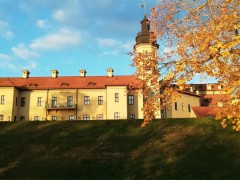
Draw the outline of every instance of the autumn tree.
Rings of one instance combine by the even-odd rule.
[[[222,123],[224,127],[229,123],[234,124],[235,130],[240,130],[240,104],[239,100],[240,94],[240,62],[239,58],[240,50],[240,17],[240,1],[232,0],[170,0],[159,0],[158,4],[152,9],[150,18],[152,27],[151,38],[152,43],[157,40],[160,44],[159,52],[155,60],[158,64],[159,72],[154,75],[161,79],[159,89],[164,88],[166,93],[171,96],[172,88],[168,88],[170,84],[176,84],[182,88],[186,87],[186,82],[191,80],[197,73],[213,77],[224,87],[225,93],[231,95],[232,100],[229,107],[219,112],[216,118],[221,119],[227,114]],[[169,100],[169,96],[159,94],[156,98],[162,98],[161,108],[164,107]],[[134,62],[137,64],[140,58],[136,55]],[[144,123],[150,122],[151,118],[147,118]],[[152,105],[144,108],[152,108]],[[152,82],[146,79],[144,81]],[[168,98],[167,100],[163,98]]]
[[[136,43],[134,47],[134,52],[130,54],[134,57],[132,66],[136,66],[136,75],[139,81],[135,82],[133,85],[134,90],[136,91],[136,89],[143,94],[143,109],[144,121],[141,127],[145,127],[152,119],[156,118],[160,118],[160,109],[164,108],[171,103],[172,98],[168,98],[173,96],[174,93],[175,95],[177,91],[169,86],[170,84],[163,81],[159,82],[160,73],[159,69],[158,56],[157,50],[159,47],[155,39],[152,31],[150,31],[150,22],[145,14],[144,18],[141,22],[141,31],[137,35],[136,39]],[[165,93],[161,93],[164,87]]]

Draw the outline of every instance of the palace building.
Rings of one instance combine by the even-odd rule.
[[[133,76],[113,76],[113,69],[109,68],[106,76],[86,76],[86,70],[80,70],[80,76],[71,76],[60,77],[57,70],[52,70],[51,76],[47,77],[29,77],[29,71],[23,69],[22,77],[14,78],[0,78],[0,91],[1,96],[0,115],[3,120],[17,121],[20,120],[72,120],[81,119],[85,120],[118,119],[125,119],[142,118],[141,107],[142,109],[142,96],[130,91],[128,87],[130,83],[136,82],[136,78]]]
[[[108,68],[105,76],[87,76],[86,69],[81,69],[79,76],[59,76],[58,70],[52,70],[50,76],[46,77],[31,77],[29,70],[22,70],[22,77],[0,77],[0,121],[15,121],[28,120],[32,121],[37,120],[101,120],[124,119],[143,119],[143,114],[142,110],[143,104],[143,98],[142,94],[131,87],[138,82],[137,78],[133,75],[117,76],[112,68]],[[220,96],[213,96],[220,93],[219,89],[216,90],[217,85],[212,86],[206,85],[192,85],[191,92],[179,92],[183,95],[170,107],[164,111],[159,111],[159,117],[175,118],[196,117],[196,112],[201,105],[218,105],[218,100],[215,98]],[[155,52],[159,48],[156,42],[150,43],[150,23],[145,14],[141,24],[141,31],[137,34],[135,48],[136,52]]]

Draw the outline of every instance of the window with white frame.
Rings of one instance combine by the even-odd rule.
[[[75,119],[74,115],[70,115],[69,118],[69,120],[75,120]]]
[[[89,105],[90,103],[90,97],[88,96],[84,96],[84,105]]]
[[[90,120],[90,115],[88,114],[84,114],[83,116],[83,120]]]
[[[178,106],[177,102],[174,103],[175,109],[176,110],[178,110]]]
[[[67,96],[67,107],[72,107],[73,105],[73,97],[71,96]]]
[[[43,102],[43,97],[38,97],[37,100],[37,106],[42,106]]]
[[[98,96],[98,105],[103,105],[103,96]]]
[[[182,111],[185,111],[185,106],[183,102],[182,105]]]
[[[34,116],[34,120],[37,121],[41,120],[40,119],[39,116]]]
[[[25,97],[21,97],[21,107],[25,107],[26,99]]]
[[[191,106],[192,105],[188,104],[188,112],[191,112]]]
[[[115,102],[119,102],[119,93],[115,93]]]
[[[129,114],[129,119],[135,119],[135,114]]]
[[[57,120],[57,116],[52,116],[51,119],[53,120]]]
[[[55,107],[57,107],[57,97],[53,96],[55,97],[52,97],[52,105],[53,109]]]
[[[96,119],[99,120],[103,120],[103,114],[97,114]]]
[[[114,115],[114,119],[120,119],[120,113],[119,112],[115,112]]]
[[[133,105],[134,103],[134,95],[129,95],[128,98],[128,103],[129,105]]]
[[[0,104],[2,104],[2,106],[5,102],[5,95],[1,95],[1,99]]]

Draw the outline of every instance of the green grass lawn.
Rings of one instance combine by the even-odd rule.
[[[81,121],[35,122],[16,122],[0,123],[0,179],[50,179],[54,178],[69,179],[227,179],[240,179],[240,134],[229,128],[223,130],[218,121],[207,119],[166,119],[164,120],[155,120],[146,128],[140,128],[141,121]]]

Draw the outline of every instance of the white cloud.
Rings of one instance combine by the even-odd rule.
[[[99,54],[100,57],[107,56],[115,56],[120,54],[121,53],[125,53],[123,54],[133,51],[134,41],[129,41],[122,43],[124,42],[115,39],[107,38],[98,38],[97,41],[100,48],[104,49],[104,51]]]
[[[6,61],[5,62],[1,62],[0,67],[1,68],[13,70],[15,70],[13,71],[17,70],[18,66],[10,62]]]
[[[78,5],[74,5],[73,1],[71,1],[70,6],[68,3],[64,9],[59,9],[52,12],[52,16],[51,16],[53,20],[54,21],[62,25],[67,26],[78,27],[80,26],[84,28],[85,27],[89,27],[88,21],[89,23],[89,18],[90,17],[86,18],[87,14],[84,14],[82,9],[80,9],[84,7]]]
[[[32,69],[37,68],[37,65],[35,61],[31,59],[26,59],[26,57],[29,57],[35,54],[32,54],[32,52],[28,52],[30,51],[25,49],[25,52],[23,49],[26,47],[23,45],[19,45],[19,47],[18,48],[14,47],[12,48],[14,53],[16,52],[18,54],[14,54],[17,56],[12,55],[2,54],[0,52],[0,68],[9,69],[9,70],[18,72],[20,68],[21,69]],[[16,57],[16,56],[21,58],[22,60],[19,61]],[[23,65],[24,64],[26,65]]]
[[[114,47],[118,46],[121,42],[113,39],[107,38],[98,38],[97,40],[100,47],[107,47],[105,46],[110,47]]]
[[[163,52],[164,53],[170,53],[173,49],[169,47],[164,47]]]
[[[9,27],[9,24],[5,21],[0,20],[0,27],[1,29],[5,29]]]
[[[8,22],[0,20],[0,36],[6,39],[12,39],[14,36],[13,32],[10,30],[10,27]]]
[[[19,5],[19,7],[22,11],[27,12],[31,12],[33,8],[32,7],[30,3],[26,2],[20,2]]]
[[[36,62],[32,61],[30,62],[29,63],[29,64],[22,67],[21,69],[26,69],[30,70],[31,69],[35,69],[37,66]]]
[[[64,10],[60,9],[55,11],[54,10],[52,17],[53,15],[53,19],[59,22],[62,22],[66,20],[66,12]]]
[[[7,39],[12,39],[14,36],[13,32],[9,31],[4,31],[6,32],[2,32],[2,36],[6,38]]]
[[[81,40],[80,34],[76,31],[71,30],[66,28],[63,28],[58,31],[58,32],[50,34],[47,35],[36,39],[28,46],[31,48],[37,50],[55,50],[62,49],[68,47],[76,46],[76,45],[80,44]]]
[[[103,48],[107,47],[118,48],[120,50],[126,51],[128,52],[133,50],[133,47],[135,42],[133,41],[122,42],[118,40],[114,39],[106,38],[98,38],[97,40],[99,47]]]
[[[5,61],[0,63],[0,68],[8,69],[12,71],[18,72],[20,68],[21,69],[27,69],[29,70],[37,68],[37,66],[36,62],[32,61],[33,62],[27,62],[27,65],[18,64],[15,60],[14,62],[12,61]]]
[[[14,70],[14,71],[20,66],[16,65],[16,64],[14,60],[14,57],[11,56],[6,54],[1,54],[0,52],[0,68],[8,69],[10,70]]]
[[[106,56],[115,56],[119,55],[119,51],[116,49],[115,49],[111,51],[106,51],[102,52],[99,56],[101,57]]]
[[[39,19],[36,24],[38,24],[36,25],[40,28],[47,28],[48,27],[47,24],[47,20],[45,20]]]
[[[0,60],[8,60],[12,59],[12,57],[8,55],[4,54],[1,54],[0,52]]]
[[[123,44],[122,43],[122,48],[128,52],[134,51],[133,50],[133,46],[134,48],[135,41],[129,41],[127,42]]]
[[[22,59],[29,60],[27,59],[32,59],[40,56],[39,55],[39,54],[33,51],[28,49],[24,44],[20,44],[18,45],[16,46],[18,47],[12,47],[11,49],[14,53],[14,54]]]

